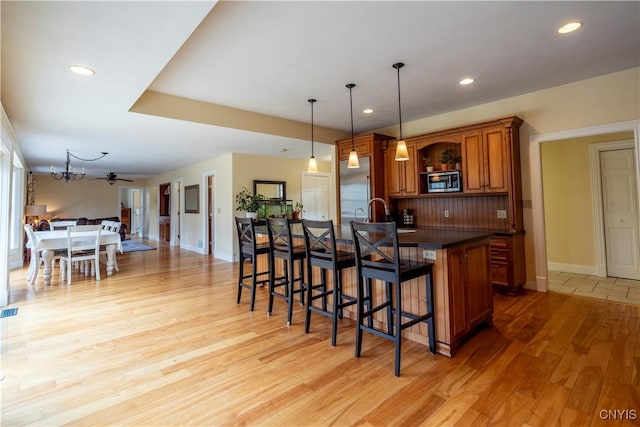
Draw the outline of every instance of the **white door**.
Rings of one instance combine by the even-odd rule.
[[[302,218],[314,220],[327,220],[330,218],[329,209],[329,175],[325,173],[303,173],[302,178],[302,203],[304,207]]]
[[[640,280],[640,264],[638,206],[638,199],[635,175],[634,149],[622,149],[601,152],[600,157],[603,198],[603,210],[607,267],[607,276]]]

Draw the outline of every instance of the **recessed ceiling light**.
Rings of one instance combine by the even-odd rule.
[[[474,82],[474,79],[472,78],[465,78],[461,80],[460,80],[459,84],[462,85],[468,85]]]
[[[81,75],[87,75],[87,76],[96,74],[94,70],[85,66],[77,65],[72,65],[68,67],[70,68],[69,69],[74,72]]]
[[[582,22],[578,21],[575,21],[567,23],[558,29],[558,33],[563,34],[569,33],[578,30],[583,24]]]
[[[373,113],[374,110],[370,108],[367,108],[363,110],[364,115],[365,114],[369,114]]]

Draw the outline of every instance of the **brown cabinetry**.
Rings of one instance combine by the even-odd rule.
[[[386,174],[386,191],[387,197],[398,196],[405,196],[418,195],[418,182],[417,153],[416,144],[407,142],[407,150],[409,154],[409,160],[405,161],[395,161],[396,142],[392,142],[388,146],[385,156]]]
[[[447,249],[448,290],[450,295],[449,302],[449,312],[450,323],[449,327],[450,341],[453,352],[464,337],[479,325],[483,323],[492,321],[493,303],[492,289],[490,281],[489,260],[489,240],[484,240],[480,242],[462,245]]]
[[[131,208],[121,208],[121,213],[120,217],[121,223],[127,227],[126,231],[127,235],[132,233],[131,224]]]
[[[462,138],[463,180],[463,189],[465,193],[492,192],[507,192],[509,188],[509,160],[510,156],[505,137],[505,130],[503,126],[496,126],[463,134]]]
[[[522,232],[509,236],[500,235],[492,237],[490,246],[491,252],[491,282],[501,292],[513,295],[520,293],[526,280],[525,262],[524,255],[524,233]]]

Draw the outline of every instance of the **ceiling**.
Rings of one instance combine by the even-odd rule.
[[[314,108],[317,141],[329,142],[350,133],[349,92],[345,85],[352,82],[355,133],[398,125],[398,75],[392,64],[401,60],[407,65],[400,71],[403,122],[640,66],[640,2],[422,2],[372,1],[333,2],[205,1],[75,2],[1,1],[1,99],[31,171],[47,173],[51,164],[64,166],[66,148],[81,157],[94,157],[104,150],[111,154],[91,164],[72,160],[72,166],[86,167],[88,175],[101,176],[112,170],[125,178],[145,178],[231,152],[302,158],[310,155],[310,97],[318,100]],[[585,26],[573,34],[559,35],[556,28],[570,20],[583,20]],[[94,77],[78,76],[67,69],[72,64],[84,64],[96,70]],[[317,143],[316,156],[326,160],[330,155],[329,145]],[[470,86],[460,86],[457,81],[469,75],[477,80]],[[373,108],[374,114],[362,114],[364,107]]]

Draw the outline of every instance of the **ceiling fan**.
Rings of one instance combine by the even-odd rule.
[[[119,178],[118,179],[116,174],[112,172],[109,172],[105,178],[94,178],[92,179],[99,180],[105,180],[107,181],[109,185],[113,185],[118,181],[133,182],[133,180],[127,179]]]

